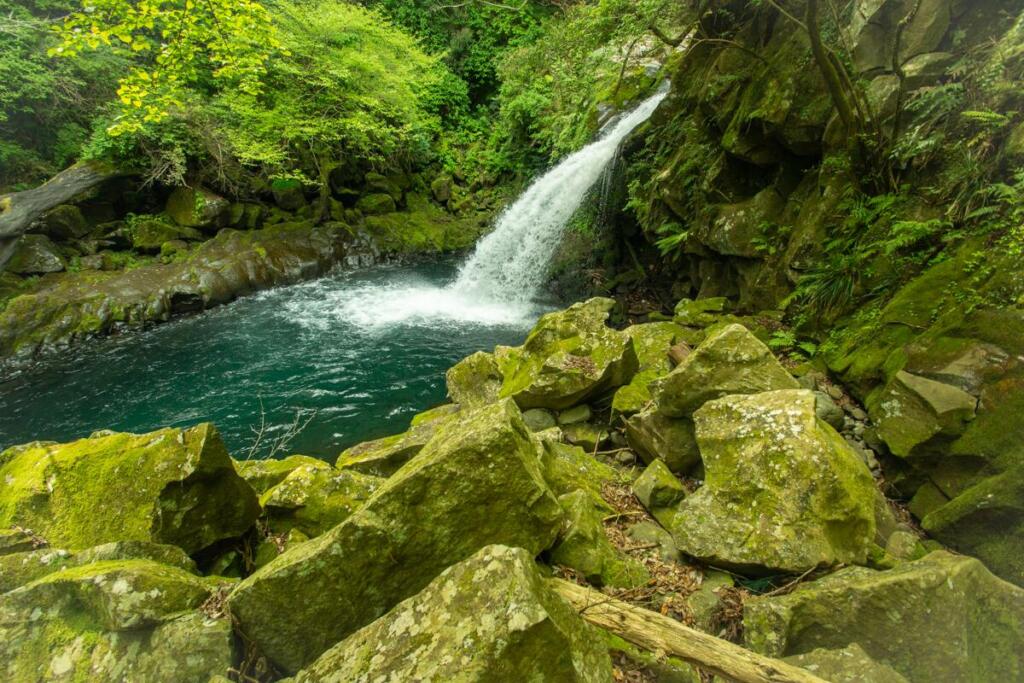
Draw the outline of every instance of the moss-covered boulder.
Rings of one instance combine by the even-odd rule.
[[[659,410],[665,417],[688,417],[707,401],[734,394],[748,394],[778,390],[799,388],[797,381],[785,370],[767,347],[742,325],[730,324],[709,333],[708,337],[671,372],[664,378],[655,382],[651,388]]]
[[[134,540],[177,545],[192,554],[224,539],[239,536],[251,527],[260,511],[254,490],[239,477],[216,429],[208,423],[186,430],[169,428],[142,435],[106,433],[66,444],[36,443],[14,447],[0,454],[0,480],[6,483],[0,491],[0,527],[18,526],[30,529],[57,549],[78,550],[113,541]]]
[[[681,504],[671,529],[680,549],[713,565],[755,571],[801,572],[820,565],[866,562],[875,536],[875,499],[880,495],[866,466],[835,431],[816,417],[814,394],[808,390],[797,390],[728,397],[708,403],[695,414],[696,433],[706,471],[705,485]]]
[[[588,683],[609,683],[613,680],[610,658],[597,632],[580,619],[571,607],[545,585],[529,551],[496,545],[485,547],[466,560],[446,570],[420,592],[397,605],[393,610],[324,653],[316,662],[295,677],[296,683],[331,680],[346,681],[550,681]]]
[[[638,371],[628,384],[618,389],[613,397],[612,408],[615,413],[628,416],[641,411],[652,399],[648,385],[653,381],[667,375],[672,369],[669,354],[671,347],[677,343],[683,330],[672,322],[655,322],[628,327],[625,332],[632,340],[638,359]]]
[[[222,583],[212,579],[205,579],[180,568],[144,559],[100,561],[56,572],[0,596],[0,671],[6,680],[21,683],[41,681],[205,681],[215,674],[225,674],[234,662],[234,639],[229,619],[213,618],[197,611]]]
[[[852,567],[799,587],[788,595],[748,599],[744,611],[744,630],[747,646],[775,657],[810,653],[818,648],[841,649],[856,643],[874,661],[889,666],[912,683],[930,683],[936,681],[1007,681],[1024,679],[1024,590],[994,577],[978,560],[938,551],[918,560],[884,572]]]
[[[135,559],[144,559],[179,568],[191,573],[196,573],[196,564],[179,547],[138,541],[123,541],[105,544],[74,553],[62,549],[46,548],[27,549],[21,552],[0,556],[0,594],[31,582],[62,569],[103,561]]]
[[[294,470],[282,481],[261,496],[260,503],[267,515],[269,530],[276,534],[284,534],[294,529],[301,531],[307,537],[316,537],[345,520],[362,505],[379,486],[383,479],[354,471],[337,470],[329,466],[323,467],[302,466]]]
[[[630,446],[648,465],[657,460],[663,461],[672,472],[684,474],[693,469],[700,461],[700,455],[695,436],[692,418],[686,417],[668,417],[655,405],[651,405],[639,413],[630,417],[625,423],[625,435]]]
[[[276,205],[286,211],[297,211],[306,205],[306,200],[304,187],[302,181],[292,178],[280,178],[273,181],[270,188]]]
[[[965,431],[968,422],[974,419],[978,401],[976,397],[956,386],[917,375],[901,370],[882,391],[874,394],[868,408],[876,423],[878,434],[886,443],[894,455],[907,456],[918,446],[939,435],[947,437],[959,435]]]
[[[468,408],[476,408],[498,400],[503,378],[493,354],[478,351],[464,359],[448,370],[446,374],[446,383],[449,397],[453,402]]]
[[[556,564],[572,568],[592,583],[603,586],[634,587],[648,582],[651,576],[640,562],[623,554],[614,547],[605,533],[602,520],[605,513],[585,491],[578,490],[558,497],[559,503],[565,512],[563,527],[558,541],[550,552],[550,560]]]
[[[544,477],[555,494],[560,496],[578,490],[585,490],[596,504],[603,504],[603,499],[601,493],[605,483],[619,481],[619,475],[615,469],[593,458],[580,447],[562,443],[559,430],[555,429],[538,435],[542,445],[541,460]]]
[[[615,303],[612,299],[595,298],[572,306],[566,310],[547,314],[541,318],[520,348],[509,350],[498,362],[503,378],[500,396],[513,398],[521,408],[544,408],[561,410],[601,395],[629,382],[637,371],[639,364],[632,338],[626,334],[607,327],[605,322]]]
[[[673,509],[686,497],[686,490],[665,464],[659,460],[654,460],[633,483],[632,488],[634,494],[641,503],[653,514],[657,517],[657,512],[664,509]]]
[[[281,482],[292,472],[300,467],[329,468],[329,464],[316,458],[300,455],[294,455],[281,459],[256,459],[233,462],[238,473],[254,490],[257,494],[261,495]]]
[[[230,203],[222,197],[208,190],[201,188],[181,187],[174,190],[168,199],[166,206],[166,213],[179,226],[204,229],[217,227],[226,215],[230,207]]]
[[[90,233],[91,227],[80,209],[76,206],[67,204],[58,206],[46,213],[41,220],[43,232],[51,238],[59,240],[70,240],[79,239]]]
[[[535,554],[550,546],[557,535],[563,513],[542,476],[537,445],[513,403],[505,401],[463,414],[459,420],[440,430],[421,452],[383,484],[360,509],[330,532],[288,551],[242,582],[229,598],[229,607],[246,635],[281,668],[292,673],[307,665],[331,646],[385,613],[400,601],[420,591],[444,569],[492,543],[515,545]]]
[[[360,198],[356,204],[356,208],[363,213],[369,216],[380,215],[394,213],[397,209],[396,203],[394,199],[391,195],[384,193],[371,193]]]
[[[30,234],[22,236],[5,268],[10,273],[29,276],[60,272],[66,269],[67,262],[56,246],[47,236],[39,234]]]
[[[449,410],[428,419],[416,420],[407,432],[359,444],[348,449],[341,453],[336,462],[336,466],[341,469],[382,477],[390,476],[416,455],[429,441],[437,431],[452,419],[457,419],[454,412]]]
[[[135,250],[148,253],[159,253],[164,244],[173,241],[200,241],[205,238],[197,229],[173,224],[155,217],[139,219],[132,223],[128,231],[132,246]]]

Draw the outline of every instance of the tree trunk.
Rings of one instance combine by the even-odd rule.
[[[0,195],[0,271],[4,268],[11,255],[18,240],[41,215],[87,190],[107,180],[123,175],[124,172],[100,163],[90,161],[78,163],[59,173],[43,185],[26,191]]]
[[[742,683],[828,683],[805,669],[752,652],[732,643],[690,628],[668,617],[622,602],[593,590],[559,579],[550,579],[551,586],[579,612],[583,619],[599,627],[612,632],[642,648],[654,652],[662,651],[669,655],[681,658],[713,674]]]

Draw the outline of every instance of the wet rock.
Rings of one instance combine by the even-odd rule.
[[[776,657],[810,652],[819,648],[842,649],[856,642],[872,660],[890,667],[912,683],[948,680],[981,681],[1019,679],[1024,670],[1024,590],[994,577],[978,560],[941,551],[881,573],[864,568],[848,568],[814,582],[804,584],[788,595],[747,600],[743,614],[746,645],[757,651]]]
[[[650,464],[657,460],[663,461],[673,473],[685,474],[700,462],[700,454],[695,437],[692,419],[667,417],[655,406],[650,407],[626,420],[626,437],[631,448],[635,450],[646,463]]]
[[[254,492],[237,474],[215,427],[206,424],[185,430],[165,429],[142,435],[108,433],[66,444],[36,443],[14,447],[0,454],[0,480],[7,484],[0,492],[0,527],[21,526],[44,538],[52,547],[77,550],[109,542],[135,540],[176,545],[192,554],[221,540],[239,536],[251,527],[260,511]]]
[[[227,619],[213,619],[194,611],[208,599],[219,582],[198,577],[181,569],[147,560],[118,560],[98,562],[57,572],[0,596],[0,672],[11,681],[55,681],[78,680],[119,682],[127,680],[206,680],[212,675],[226,673],[234,660],[232,627]]]
[[[556,418],[552,412],[544,409],[531,409],[522,412],[524,421],[530,430],[534,432],[540,432],[557,426]]]
[[[974,396],[954,386],[915,375],[901,370],[880,394],[869,403],[869,409],[875,421],[879,435],[885,442],[893,454],[906,457],[918,446],[938,435],[953,436],[962,433],[975,415],[977,400]]]
[[[201,188],[179,187],[169,196],[166,208],[166,212],[178,226],[205,229],[216,228],[231,206],[227,200],[206,189]]]
[[[485,545],[497,543],[525,548],[532,556],[551,545],[558,532],[563,512],[542,477],[537,445],[513,403],[507,401],[460,414],[461,418],[439,432],[418,455],[386,481],[360,509],[332,530],[281,555],[238,585],[229,599],[230,610],[247,636],[278,666],[292,673],[311,663],[328,648],[379,617],[402,600],[418,592],[447,567],[465,559]]]
[[[799,384],[779,363],[769,349],[742,325],[730,324],[714,331],[677,367],[665,377],[654,382],[651,387],[658,409],[663,416],[673,418],[688,417],[707,401],[734,394],[746,394],[785,389],[797,389]]]
[[[11,257],[6,266],[6,271],[20,275],[36,275],[59,272],[66,269],[66,261],[54,243],[46,235],[28,234],[21,237]]]
[[[316,662],[295,677],[295,683],[331,680],[460,681],[528,680],[592,683],[612,683],[611,663],[600,635],[578,617],[573,609],[546,586],[528,551],[496,545],[485,547],[466,560],[446,570],[414,597],[405,600],[388,613],[324,653]]]
[[[598,298],[574,305],[567,310],[546,314],[533,329],[522,347],[506,350],[498,362],[503,378],[501,397],[512,397],[522,409],[540,407],[555,410],[563,410],[608,392],[628,382],[638,370],[638,362],[632,339],[626,334],[606,327],[605,321],[616,302]]]
[[[360,508],[380,485],[383,479],[359,472],[339,470],[329,467],[302,466],[295,469],[283,480],[260,497],[260,504],[268,517],[269,530],[273,533],[282,535],[295,528],[312,539],[339,524]]]
[[[816,418],[814,394],[803,389],[723,398],[707,404],[695,415],[696,434],[706,471],[705,485],[681,503],[671,530],[681,550],[713,565],[747,570],[801,572],[819,565],[866,562],[875,534],[874,502],[879,495],[869,472],[836,432]]]
[[[624,555],[613,546],[605,533],[602,520],[604,513],[583,490],[561,496],[558,500],[565,513],[563,527],[558,540],[550,552],[550,558],[553,563],[574,569],[590,582],[600,586],[633,587],[646,583],[650,577],[644,566],[634,559]]]
[[[446,381],[449,398],[456,403],[472,409],[497,401],[503,378],[493,354],[478,352],[461,361],[446,372]]]

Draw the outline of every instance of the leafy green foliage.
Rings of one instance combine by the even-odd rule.
[[[108,131],[112,135],[139,132],[146,124],[162,122],[176,108],[182,107],[189,92],[196,89],[214,92],[226,89],[243,94],[254,95],[260,91],[268,60],[281,46],[268,9],[254,0],[140,0],[85,0],[80,10],[66,16],[59,28],[60,44],[48,50],[50,55],[74,58],[86,51],[101,50],[126,58],[134,67],[120,81],[117,93],[123,108]]]

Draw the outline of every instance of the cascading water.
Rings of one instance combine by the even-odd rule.
[[[330,324],[330,319],[338,319],[367,328],[383,328],[404,320],[425,319],[486,324],[513,324],[535,319],[539,311],[535,301],[551,260],[574,213],[580,208],[588,193],[602,178],[626,136],[651,116],[668,92],[667,82],[659,91],[631,111],[609,122],[595,141],[567,158],[538,179],[500,216],[493,231],[479,242],[475,251],[461,267],[455,280],[446,287],[411,286],[407,283],[361,290],[335,292],[316,317],[320,324]]]
[[[452,287],[456,292],[471,293],[479,298],[507,302],[528,302],[534,298],[567,224],[582,204],[588,192],[601,178],[606,168],[614,159],[619,145],[628,134],[650,117],[669,91],[664,86],[659,92],[628,113],[607,124],[598,139],[566,159],[534,182],[522,196],[501,215],[493,231],[480,242],[471,258],[465,263]]]

